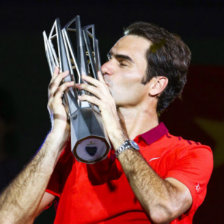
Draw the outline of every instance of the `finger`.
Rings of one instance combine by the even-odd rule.
[[[100,80],[98,80],[86,75],[84,75],[83,74],[82,79],[92,85],[97,86],[98,86],[100,82],[98,81]]]
[[[49,85],[49,95],[54,95],[55,93],[55,92],[62,81],[67,75],[68,77],[69,72],[67,71],[62,73],[61,73],[57,75],[54,79],[52,79]]]
[[[55,75],[59,74],[60,71],[59,66],[55,66],[54,71],[54,75]]]
[[[55,100],[61,100],[62,97],[65,91],[71,87],[74,86],[74,82],[73,81],[71,82],[67,82],[61,85],[57,90],[54,95]]]
[[[92,85],[101,89],[102,92],[103,88],[108,89],[108,87],[103,79],[102,74],[100,78],[104,81],[102,81],[95,79],[89,76],[83,76],[83,80],[87,82],[87,83]]]
[[[101,94],[99,89],[96,87],[92,85],[90,85],[86,83],[81,83],[83,84],[75,84],[75,87],[79,89],[84,90],[94,95],[99,98],[101,98],[99,97],[103,94]]]
[[[60,87],[58,89],[55,93],[55,95],[51,95],[48,100],[48,104],[47,105],[48,109],[52,110],[53,106],[54,108],[55,103],[58,104],[62,104],[62,98],[65,91],[69,88],[73,86],[74,86],[74,82],[67,82],[65,83]]]
[[[58,75],[60,71],[59,67],[57,66],[55,66],[54,69],[52,77],[52,79]]]
[[[55,82],[55,80],[60,79],[58,78],[62,78],[60,77],[65,75],[66,77],[66,73],[68,76],[69,72],[70,71],[64,71],[66,72],[56,73],[55,74],[54,78],[53,76],[50,82],[51,83]]]
[[[97,75],[98,73],[98,77],[99,81],[100,81],[105,84],[105,80],[104,79],[101,71],[98,71]]]
[[[100,107],[101,103],[99,99],[93,96],[87,95],[82,95],[78,96],[79,100],[83,101],[87,101],[92,104],[96,105]]]

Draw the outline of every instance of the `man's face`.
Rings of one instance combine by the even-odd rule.
[[[146,52],[151,44],[151,42],[144,38],[134,35],[127,35],[118,40],[118,42],[114,45],[110,51],[108,59],[110,59],[102,66],[102,70],[106,83],[108,84],[109,88],[117,106],[136,106],[148,97],[148,90],[147,85],[142,84],[142,80],[146,73],[147,69]]]

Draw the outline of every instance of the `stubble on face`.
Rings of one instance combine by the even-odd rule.
[[[150,46],[151,42],[144,38],[139,36],[133,35],[129,35],[121,38],[113,47],[110,52],[111,59],[103,67],[105,71],[109,71],[107,75],[105,72],[104,78],[109,87],[113,97],[114,97],[115,101],[118,106],[133,105],[137,104],[146,96],[147,92],[145,85],[142,84],[142,81],[146,74],[147,68],[146,53]]]

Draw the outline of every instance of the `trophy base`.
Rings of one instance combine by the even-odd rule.
[[[84,163],[91,164],[92,164],[104,159],[107,155],[109,151],[108,143],[106,142],[104,138],[101,138],[97,136],[89,136],[85,138],[78,141],[73,151],[73,153],[77,160]]]

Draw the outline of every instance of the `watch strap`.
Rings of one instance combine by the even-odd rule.
[[[125,141],[115,152],[116,157],[117,157],[124,151],[128,149],[140,150],[139,149],[139,148],[137,144],[138,143],[133,142],[135,141],[129,140],[125,140]]]

